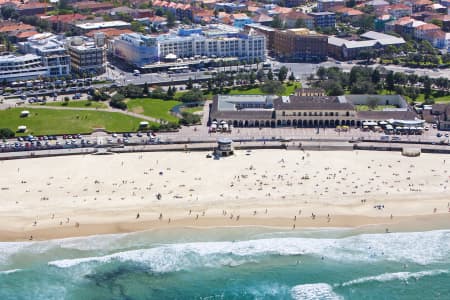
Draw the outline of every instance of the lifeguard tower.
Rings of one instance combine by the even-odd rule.
[[[214,155],[217,156],[224,157],[233,155],[234,153],[232,145],[232,140],[227,138],[220,138],[222,139],[218,139],[216,148],[214,151]]]

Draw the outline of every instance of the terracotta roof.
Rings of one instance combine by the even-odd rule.
[[[343,7],[337,9],[336,12],[350,16],[355,16],[364,15],[364,13],[362,11],[351,8]]]
[[[112,4],[108,2],[103,2],[87,1],[83,1],[81,2],[77,2],[71,5],[75,8],[82,9],[96,9],[105,8],[105,9],[114,7],[113,4]]]
[[[427,23],[422,25],[421,25],[417,27],[416,26],[416,30],[422,30],[420,31],[431,30],[439,30],[440,28],[440,27],[434,24]]]
[[[31,9],[42,8],[48,8],[53,6],[47,3],[35,2],[29,2],[18,6],[18,9],[21,10]]]
[[[111,28],[107,28],[105,29],[93,30],[86,33],[85,35],[89,37],[93,37],[95,33],[101,32],[105,34],[105,36],[109,38],[118,36],[122,34],[133,33],[133,31],[128,29],[119,29]]]
[[[167,18],[165,17],[158,16],[155,16],[147,18],[152,22],[163,22],[167,20]]]
[[[437,30],[439,31],[434,31],[429,33],[428,36],[432,38],[441,38],[441,39],[445,38],[446,34],[446,33],[441,30]]]
[[[280,18],[284,20],[291,19],[314,19],[313,17],[301,12],[293,11],[290,12],[281,14],[280,13]]]
[[[261,14],[259,15],[254,17],[253,20],[253,21],[258,22],[270,22],[274,19],[273,18],[265,14]]]
[[[25,39],[39,33],[39,32],[33,30],[31,31],[24,31],[17,34],[15,36],[20,39]]]
[[[74,14],[70,14],[58,15],[50,16],[47,20],[52,23],[62,22],[63,23],[67,23],[72,21],[83,20],[87,18],[86,16],[76,13]]]
[[[5,32],[5,33],[9,32],[18,31],[35,30],[35,27],[31,25],[25,24],[10,24],[12,25],[8,25],[0,27],[0,32]]]
[[[246,14],[242,13],[235,13],[237,14],[233,14],[230,16],[234,19],[247,19],[249,18]]]
[[[411,7],[403,4],[394,4],[396,5],[391,5],[387,7],[390,10],[411,10]]]
[[[422,5],[428,5],[433,3],[432,1],[428,0],[414,0],[416,1],[411,1],[413,5],[419,6]]]
[[[282,7],[277,6],[277,8],[276,6],[273,10],[279,13],[279,14],[288,13],[294,10],[292,8]]]

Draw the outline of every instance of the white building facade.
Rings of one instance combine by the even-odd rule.
[[[20,80],[26,80],[35,79],[41,77],[48,77],[48,68],[42,64],[41,57],[31,54],[27,54],[22,56],[10,55],[0,56],[0,82],[5,82],[3,81],[10,82]]]
[[[265,57],[266,41],[264,35],[250,34],[244,33],[233,27],[221,25],[217,25],[206,28],[201,28],[181,29],[177,32],[156,36],[146,36],[138,34],[125,34],[114,40],[114,54],[130,63],[140,67],[145,65],[164,60],[167,55],[174,55],[178,58],[202,57],[217,58],[235,57],[241,60],[253,61],[255,60],[264,61]]]
[[[34,54],[40,57],[44,66],[48,68],[48,76],[57,77],[65,76],[70,74],[70,57],[67,50],[64,46],[65,44],[64,40],[50,33],[43,33],[32,36],[25,42],[19,43],[19,47],[22,52],[29,54]]]

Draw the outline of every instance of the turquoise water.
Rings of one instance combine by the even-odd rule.
[[[96,236],[39,242],[15,243],[0,243],[0,299],[237,299],[450,299],[450,230],[396,233],[363,233],[348,229],[286,231],[264,228],[231,228],[227,229],[187,229],[152,231],[129,234]]]

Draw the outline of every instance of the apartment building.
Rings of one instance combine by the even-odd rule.
[[[40,77],[44,77],[48,76],[48,68],[42,64],[41,57],[33,54],[28,54],[21,56],[12,55],[8,55],[0,56],[0,83],[5,81],[10,82],[20,80],[26,80],[35,79]]]
[[[222,24],[206,27],[184,28],[172,33],[155,36],[147,36],[136,34],[121,35],[118,39],[114,40],[114,51],[115,55],[137,66],[142,66],[159,61],[163,61],[167,56],[181,58],[186,58],[198,56],[211,58],[226,57],[234,57],[244,60],[250,60],[257,59],[261,61],[265,60],[265,54],[266,44],[264,35],[242,32],[236,28]]]
[[[50,33],[43,33],[34,35],[28,38],[27,41],[19,43],[19,48],[23,53],[34,54],[40,57],[44,66],[48,68],[49,76],[64,76],[70,74],[70,57],[65,47],[65,43],[62,38]]]
[[[291,29],[283,31],[279,31],[275,32],[274,43],[274,52],[281,60],[304,61],[321,61],[327,59],[327,43],[328,37],[309,30],[306,28],[298,28],[296,29]]]
[[[100,32],[95,34],[93,39],[85,37],[73,37],[69,39],[66,45],[71,59],[71,67],[73,72],[77,72],[79,74],[87,74],[96,75],[104,73],[106,69],[106,57],[105,34]]]

